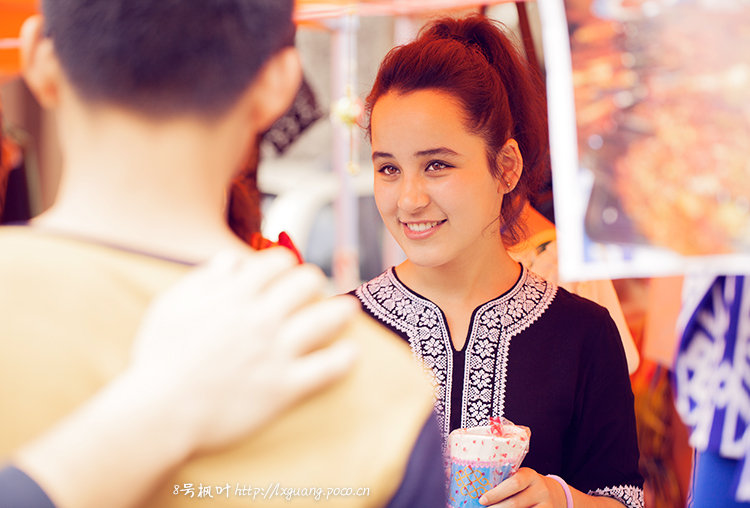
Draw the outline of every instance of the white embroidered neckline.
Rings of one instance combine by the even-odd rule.
[[[465,374],[462,390],[462,427],[486,425],[489,417],[503,415],[504,411],[508,356],[511,339],[533,324],[546,310],[556,295],[557,286],[544,280],[524,267],[517,283],[505,294],[478,307],[472,315],[471,330],[465,345]],[[377,277],[359,287],[355,292],[357,296],[374,316],[407,336],[413,355],[432,375],[436,403],[435,408],[443,435],[446,442],[450,424],[453,360],[453,350],[444,315],[437,305],[415,293],[398,280],[394,270],[390,268]]]

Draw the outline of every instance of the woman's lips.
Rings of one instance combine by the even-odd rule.
[[[425,238],[435,233],[446,220],[433,221],[429,221],[407,222],[401,221],[406,236],[411,239],[420,239]]]

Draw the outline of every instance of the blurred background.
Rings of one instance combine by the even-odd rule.
[[[410,40],[428,19],[448,13],[457,15],[480,11],[504,24],[514,32],[531,63],[545,73],[537,2],[444,0],[340,1],[318,2],[299,0],[297,6],[297,44],[302,60],[305,82],[292,109],[255,143],[256,149],[227,195],[227,216],[236,233],[249,241],[258,233],[274,242],[282,230],[288,234],[306,260],[320,266],[331,279],[332,292],[346,292],[401,260],[403,255],[382,226],[372,196],[372,169],[369,146],[361,126],[363,101],[376,74],[378,63],[392,46]],[[626,278],[613,281],[629,327],[641,354],[640,368],[630,376],[636,400],[642,470],[645,477],[647,506],[666,507],[684,506],[692,459],[685,430],[674,411],[669,375],[675,346],[674,323],[679,307],[680,277],[664,278]],[[22,20],[34,11],[35,1],[0,0],[0,104],[2,108],[3,144],[0,175],[0,208],[3,224],[24,221],[46,209],[55,199],[61,163],[53,126],[55,120],[41,110],[17,75],[16,37]],[[536,205],[543,214],[554,221],[551,189]]]

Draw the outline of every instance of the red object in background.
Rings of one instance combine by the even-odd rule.
[[[302,256],[292,241],[288,234],[282,231],[279,235],[277,243],[263,237],[260,233],[253,233],[250,240],[250,246],[256,250],[261,250],[278,246],[285,247],[292,251],[301,265],[304,262]]]

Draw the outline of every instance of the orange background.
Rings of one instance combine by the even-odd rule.
[[[22,24],[24,20],[35,12],[37,4],[36,0],[0,0],[0,39],[17,39]],[[17,49],[0,49],[0,76],[15,74],[18,70],[19,58]]]
[[[298,22],[307,24],[318,19],[340,14],[350,8],[372,14],[401,14],[414,10],[423,10],[432,6],[436,8],[463,7],[485,3],[500,3],[506,0],[377,0],[296,0],[297,13],[296,17]],[[0,39],[17,39],[22,24],[25,19],[37,11],[38,0],[0,0]],[[19,59],[17,49],[0,49],[0,78],[9,77],[17,73],[19,69]]]

